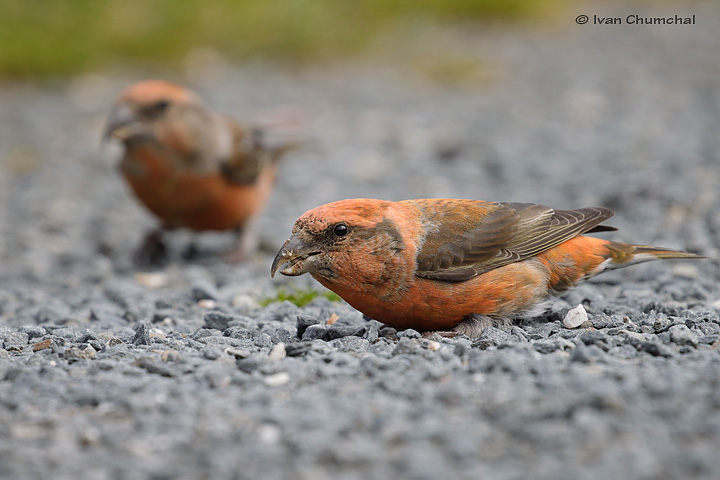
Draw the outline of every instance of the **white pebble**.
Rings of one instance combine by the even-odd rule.
[[[257,431],[260,442],[267,445],[274,445],[280,442],[282,438],[282,431],[277,425],[273,424],[266,423],[259,426]]]
[[[135,274],[134,278],[137,283],[148,288],[152,289],[156,289],[164,287],[169,284],[169,277],[166,273],[162,272],[140,272]]]
[[[247,350],[241,349],[235,349],[231,347],[229,347],[223,350],[225,354],[233,356],[237,358],[246,358],[250,356],[251,352]]]
[[[423,344],[424,347],[429,350],[433,351],[437,351],[441,348],[441,344],[439,342],[431,340],[428,340],[427,342]]]
[[[157,328],[153,328],[149,329],[148,333],[151,338],[158,338],[162,339],[166,338],[166,334],[161,330]]]
[[[569,311],[563,320],[563,324],[566,328],[570,329],[578,327],[588,320],[588,316],[583,306],[580,304]]]
[[[681,263],[674,266],[671,273],[675,276],[691,279],[697,278],[700,273],[699,268],[695,265],[685,263]]]
[[[262,307],[256,298],[246,294],[240,294],[233,297],[232,302],[232,306],[236,309],[238,313],[245,315]]]
[[[269,353],[269,361],[280,361],[286,357],[286,350],[284,342],[280,342],[271,349]]]
[[[285,384],[289,382],[291,377],[287,372],[280,372],[275,374],[269,375],[264,380],[266,385],[271,386],[280,386]]]
[[[207,299],[202,299],[198,301],[198,304],[201,308],[210,309],[215,307],[217,303],[215,300]]]

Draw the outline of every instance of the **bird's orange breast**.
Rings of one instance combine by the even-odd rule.
[[[327,287],[333,290],[355,308],[375,319],[399,329],[410,328],[422,331],[427,330],[450,330],[471,314],[476,314],[499,317],[508,316],[534,305],[547,296],[547,272],[543,265],[533,259],[501,267],[464,282],[452,283],[416,277],[410,278],[404,286],[400,298],[384,300],[379,298],[373,288],[360,288],[331,283],[324,279],[315,277]]]
[[[134,151],[131,159],[126,157],[121,165],[123,175],[137,197],[147,208],[161,220],[166,228],[187,228],[198,231],[207,230],[227,230],[241,226],[262,210],[270,195],[277,167],[269,167],[261,173],[257,181],[250,185],[238,185],[230,183],[219,173],[200,175],[184,172],[177,172],[160,153],[148,148]]]

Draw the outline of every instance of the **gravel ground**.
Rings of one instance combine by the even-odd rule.
[[[396,200],[421,196],[530,201],[565,209],[599,204],[617,210],[608,238],[685,249],[720,257],[720,9],[713,2],[663,3],[640,13],[697,15],[697,26],[575,26],[577,13],[617,16],[635,12],[614,3],[595,12],[569,12],[569,18],[550,29],[490,30],[439,42],[481,60],[484,69],[482,86],[434,86],[406,69],[374,64],[289,71],[266,66],[227,66],[199,53],[203,73],[178,80],[191,84],[214,105],[243,119],[295,119],[311,146],[285,161],[275,195],[257,228],[265,249],[246,264],[228,265],[219,254],[233,239],[219,233],[199,237],[201,257],[184,262],[179,253],[192,237],[180,231],[172,239],[171,263],[159,270],[137,270],[130,254],[153,221],[129,195],[113,165],[119,149],[98,146],[103,120],[113,96],[127,83],[144,77],[138,72],[53,81],[45,84],[5,84],[0,92],[0,478],[171,479],[717,478],[720,472],[720,272],[717,261],[658,262],[607,273],[555,301],[546,317],[488,330],[480,339],[422,337],[415,331],[396,331],[369,320],[343,303],[319,297],[300,309],[288,301],[261,307],[258,300],[276,295],[276,287],[321,289],[310,277],[269,279],[269,265],[296,217],[312,206],[358,195]],[[570,308],[582,303],[590,316],[578,329],[563,328],[562,319]],[[335,313],[340,319],[330,326],[326,321]]]

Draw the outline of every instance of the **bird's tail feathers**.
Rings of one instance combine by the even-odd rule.
[[[604,266],[608,269],[618,268],[659,259],[702,259],[707,257],[693,253],[658,247],[654,247],[642,245],[635,245],[616,242],[611,242],[606,245],[609,254],[608,258],[609,262]]]
[[[293,139],[295,140],[287,140],[277,144],[268,146],[268,150],[270,154],[270,158],[273,163],[277,162],[277,161],[288,153],[295,151],[301,148],[305,145],[305,142],[302,140]]]

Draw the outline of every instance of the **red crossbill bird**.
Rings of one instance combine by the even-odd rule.
[[[230,117],[210,110],[196,94],[176,84],[158,80],[146,80],[131,85],[120,94],[108,118],[104,137],[118,139],[124,146],[124,154],[120,161],[119,170],[140,202],[160,220],[160,228],[149,234],[137,253],[140,258],[159,260],[166,252],[161,238],[163,231],[181,228],[197,231],[218,230],[235,230],[239,242],[233,254],[238,258],[248,253],[248,236],[244,230],[263,209],[271,193],[277,171],[277,160],[296,145],[290,143],[274,146],[267,146],[261,129],[239,124]]]
[[[335,292],[352,306],[372,318],[399,329],[413,328],[419,331],[453,331],[475,337],[487,326],[542,313],[544,301],[604,271],[657,259],[705,258],[695,254],[661,248],[620,243],[583,235],[616,229],[600,224],[614,214],[610,209],[598,207],[558,210],[530,203],[505,203],[451,199],[423,199],[394,202],[372,199],[350,199],[327,204],[308,211],[295,222],[291,236],[280,249],[271,267],[272,277],[277,271],[290,277],[309,273],[325,287]]]

